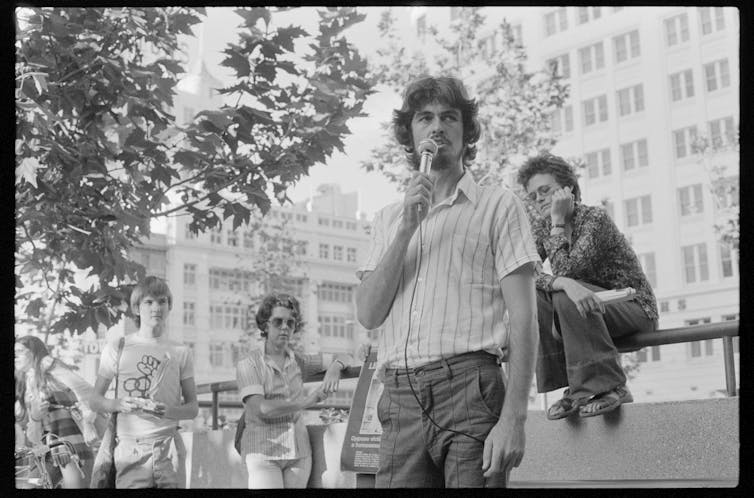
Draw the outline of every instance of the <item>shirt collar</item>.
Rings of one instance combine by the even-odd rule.
[[[462,176],[458,181],[453,193],[444,203],[451,204],[455,203],[461,193],[475,206],[479,198],[479,187],[474,180],[470,172],[466,168]]]

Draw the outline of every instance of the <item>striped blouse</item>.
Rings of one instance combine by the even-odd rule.
[[[399,285],[390,310],[383,324],[378,344],[377,372],[380,377],[385,367],[400,368],[404,366],[404,350],[408,331],[407,363],[410,368],[446,357],[483,350],[502,356],[507,343],[507,331],[503,321],[506,308],[500,284],[502,278],[529,262],[540,263],[523,203],[509,190],[498,186],[480,187],[466,171],[458,182],[452,195],[431,208],[421,226],[421,245],[419,229],[415,231],[404,256]],[[376,214],[372,229],[370,250],[366,260],[356,272],[360,280],[365,272],[375,270],[394,239],[401,222],[403,206],[401,202],[387,206]]]
[[[321,355],[299,355],[300,365],[292,351],[288,350],[282,370],[273,360],[267,357],[262,349],[252,351],[236,365],[236,370],[238,389],[242,400],[249,395],[261,394],[266,399],[283,399],[292,401],[306,396],[303,384],[302,367],[307,371],[323,370]],[[252,415],[246,410],[244,415],[246,426],[241,439],[241,454],[244,459],[249,453],[260,459],[266,460],[295,459],[309,456],[311,452],[307,430],[300,412],[284,416],[270,418]]]

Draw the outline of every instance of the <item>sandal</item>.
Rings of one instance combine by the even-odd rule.
[[[626,386],[619,386],[612,390],[597,395],[592,398],[585,404],[579,408],[579,416],[583,418],[597,416],[614,410],[622,404],[634,402],[632,395]],[[589,411],[585,410],[589,407],[596,408]]]
[[[569,390],[567,388],[564,392],[563,397],[550,406],[547,411],[546,416],[548,420],[556,420],[568,417],[569,416],[577,411],[583,403],[582,401],[571,398]],[[554,410],[557,413],[553,414]]]

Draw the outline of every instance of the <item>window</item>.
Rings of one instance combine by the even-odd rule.
[[[607,121],[608,117],[607,108],[607,102],[606,95],[603,95],[585,100],[582,102],[585,126],[593,125],[598,121],[602,122]]]
[[[686,13],[685,13],[669,18],[664,21],[666,38],[666,42],[669,47],[688,41],[689,39],[688,17]]]
[[[246,316],[246,308],[239,305],[219,304],[210,305],[210,325],[212,329],[219,330],[239,330],[245,328]]]
[[[225,356],[225,343],[218,341],[210,341],[209,346],[209,362],[212,367],[224,367],[226,361]]]
[[[321,314],[319,317],[320,333],[322,337],[331,337],[338,338],[353,339],[353,322],[348,316],[341,314]]]
[[[322,259],[328,259],[329,257],[329,244],[324,244],[320,243],[319,246],[319,257]]]
[[[698,7],[702,35],[707,35],[717,31],[725,30],[725,25],[724,12],[722,7]]]
[[[670,82],[671,98],[674,102],[695,96],[694,95],[693,73],[691,69],[690,69],[670,74]]]
[[[578,7],[577,16],[577,23],[582,24],[590,21],[591,20],[597,19],[601,17],[601,7]]]
[[[617,95],[619,115],[621,116],[625,116],[632,113],[636,113],[644,110],[643,87],[642,83],[630,87],[618,90]]]
[[[604,68],[604,53],[603,44],[601,41],[592,45],[579,49],[579,53],[581,66],[581,74],[585,74]]]
[[[673,135],[675,151],[675,155],[677,159],[681,159],[692,154],[693,153],[692,146],[697,137],[697,128],[694,124],[694,126],[687,127],[673,131]]]
[[[660,346],[652,346],[651,348],[650,346],[651,356],[651,361],[660,361],[661,357],[660,352]]]
[[[184,237],[188,240],[196,239],[197,238],[197,234],[192,231],[188,222],[184,227],[185,229]]]
[[[349,247],[348,249],[347,247],[347,262],[352,263],[358,262],[357,261],[357,252],[356,248]]]
[[[703,65],[707,92],[712,92],[722,88],[730,86],[730,74],[728,60],[726,59],[721,59]]]
[[[318,295],[321,300],[332,302],[351,303],[353,299],[354,286],[349,284],[329,283],[321,283],[318,288]]]
[[[341,220],[332,220],[332,227],[342,229],[343,227],[343,221]]]
[[[669,306],[669,301],[663,300],[659,302],[660,308],[660,312],[662,313],[666,313],[670,311]]]
[[[680,212],[681,216],[689,216],[695,214],[703,213],[703,209],[702,184],[696,184],[683,187],[677,189]]]
[[[727,117],[714,120],[708,122],[709,135],[710,139],[710,144],[714,150],[721,147],[733,145],[737,142],[737,135],[734,124],[733,117]]]
[[[183,325],[190,326],[195,326],[195,303],[191,302],[183,302]]]
[[[600,171],[603,176],[608,176],[611,172],[610,148],[599,150],[585,154],[585,160],[587,167],[589,178],[596,178],[600,176]]]
[[[739,205],[739,178],[737,175],[719,179],[713,185],[714,191],[713,191],[716,204],[719,209],[723,209]]]
[[[228,230],[227,233],[227,243],[229,246],[236,247],[238,246],[238,236],[236,232],[232,230]]]
[[[184,263],[183,275],[184,285],[189,286],[195,286],[196,282],[196,265],[194,264]]]
[[[320,217],[318,220],[318,224],[321,226],[330,226],[330,220],[327,218]]]
[[[295,217],[295,218],[297,222],[305,223],[309,220],[308,219],[307,215],[299,213],[297,213]]]
[[[561,7],[556,10],[549,12],[544,16],[545,26],[545,37],[553,35],[559,31],[565,31],[568,27],[566,7]]]
[[[210,231],[210,237],[211,243],[216,244],[221,244],[222,242],[222,235],[221,228],[219,227],[213,227]]]
[[[623,170],[626,171],[630,171],[640,167],[644,167],[648,166],[648,152],[646,139],[641,139],[630,143],[621,144],[621,151]]]
[[[626,219],[626,226],[629,227],[639,226],[641,224],[648,224],[652,222],[651,196],[649,195],[624,200],[624,207]]]
[[[638,29],[615,37],[613,39],[615,59],[615,63],[620,63],[632,58],[640,57],[640,49],[639,34]]]
[[[308,241],[298,241],[296,244],[296,254],[302,256],[306,256],[308,252]]]
[[[686,309],[686,300],[684,299],[678,299],[677,303],[678,311],[682,311]]]
[[[356,231],[357,229],[357,225],[355,222],[347,221],[345,224],[347,230]]]
[[[569,55],[570,54],[566,53],[546,61],[546,67],[551,71],[561,77],[565,79],[570,78],[570,64]]]
[[[333,259],[336,261],[342,261],[343,259],[343,248],[342,246],[334,245],[333,248]]]
[[[246,230],[243,234],[243,247],[247,249],[252,249],[254,246],[254,235],[252,231],[248,230]]]
[[[573,131],[573,111],[572,106],[568,105],[560,109],[556,109],[550,113],[550,119],[551,129],[557,136],[565,132],[569,132]]]
[[[426,14],[423,14],[417,18],[416,23],[416,30],[417,36],[420,40],[424,41],[427,33],[427,25]]]
[[[692,358],[704,356],[712,356],[714,353],[714,344],[713,340],[707,340],[703,341],[696,341],[689,344],[689,354]],[[686,326],[692,326],[710,323],[710,317],[705,318],[689,320],[684,321]]]
[[[720,244],[720,250],[721,270],[723,278],[732,277],[734,274],[734,261],[733,261],[731,248],[726,244]]]
[[[643,270],[652,288],[657,288],[657,277],[655,261],[655,256],[653,252],[649,253],[638,254],[638,257]]]
[[[681,247],[684,268],[684,283],[691,284],[709,280],[709,275],[707,259],[707,249],[704,243]]]

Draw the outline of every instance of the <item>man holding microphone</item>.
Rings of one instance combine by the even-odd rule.
[[[415,166],[432,161],[429,171],[415,171],[402,203],[386,206],[375,216],[368,258],[356,273],[362,281],[356,293],[358,321],[368,329],[384,327],[379,339],[377,371],[385,386],[377,410],[383,430],[376,487],[504,487],[509,471],[520,464],[525,448],[524,426],[537,346],[534,266],[539,260],[522,202],[505,187],[479,187],[464,166],[473,161],[480,132],[477,105],[457,78],[428,76],[408,85],[401,109],[394,111],[394,133]],[[510,364],[507,387],[499,363],[505,359]],[[507,309],[510,321],[509,331],[502,322]]]

